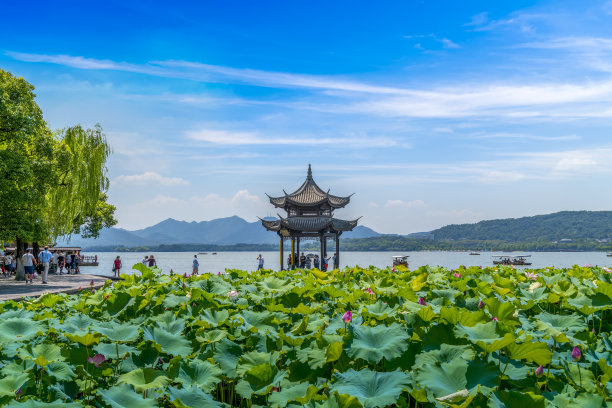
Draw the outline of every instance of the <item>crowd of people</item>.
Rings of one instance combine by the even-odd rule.
[[[49,246],[45,246],[35,257],[30,247],[21,257],[21,261],[24,267],[25,279],[26,283],[33,283],[33,279],[40,274],[42,278],[42,283],[47,285],[48,274],[53,273],[57,275],[70,274],[77,274],[81,272],[79,266],[81,258],[79,251],[66,252],[49,250]],[[0,265],[3,276],[8,277],[16,274],[17,270],[17,258],[14,252],[6,251],[0,258]]]

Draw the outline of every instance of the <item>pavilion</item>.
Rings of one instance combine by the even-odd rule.
[[[279,215],[279,219],[271,220],[261,219],[262,224],[267,230],[277,232],[280,238],[280,262],[281,270],[284,269],[284,240],[291,239],[291,247],[290,268],[295,268],[297,264],[294,254],[300,254],[300,242],[302,238],[320,241],[320,259],[323,260],[327,253],[327,240],[331,238],[335,239],[335,268],[339,267],[339,238],[343,231],[350,231],[357,226],[358,220],[345,220],[332,217],[334,210],[345,207],[350,201],[351,195],[344,197],[329,194],[329,190],[326,192],[317,185],[312,176],[311,167],[309,163],[306,181],[294,192],[289,194],[284,191],[284,195],[279,197],[272,197],[268,195],[271,204],[278,208],[283,208],[287,214],[285,218]]]

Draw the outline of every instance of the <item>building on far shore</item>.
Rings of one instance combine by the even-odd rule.
[[[352,220],[345,220],[333,217],[334,210],[345,207],[350,201],[352,194],[348,196],[338,196],[329,194],[329,190],[326,192],[317,185],[312,176],[312,171],[309,163],[306,180],[297,190],[290,194],[284,191],[284,196],[274,197],[268,196],[271,204],[278,208],[282,208],[287,214],[285,218],[279,215],[279,219],[271,220],[261,219],[262,224],[267,230],[277,232],[280,238],[280,261],[281,269],[284,269],[284,240],[291,240],[291,255],[288,267],[293,268],[298,266],[295,254],[300,255],[300,239],[320,240],[320,259],[322,260],[327,257],[327,239],[335,239],[335,261],[334,268],[338,268],[340,259],[339,246],[339,238],[343,231],[352,231],[358,224],[358,219]]]

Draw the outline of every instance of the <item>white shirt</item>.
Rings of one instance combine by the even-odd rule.
[[[52,259],[52,263],[57,265],[58,261],[59,256],[57,252],[55,252],[54,254],[53,252]]]
[[[33,262],[35,258],[34,258],[33,254],[29,253],[27,253],[22,256],[23,265],[26,266],[33,266]]]

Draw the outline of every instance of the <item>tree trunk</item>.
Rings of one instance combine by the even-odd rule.
[[[24,243],[21,239],[17,238],[16,243],[15,253],[16,263],[16,275],[15,279],[19,281],[25,280],[25,273],[22,261],[22,257],[25,252],[27,248],[27,243]]]

